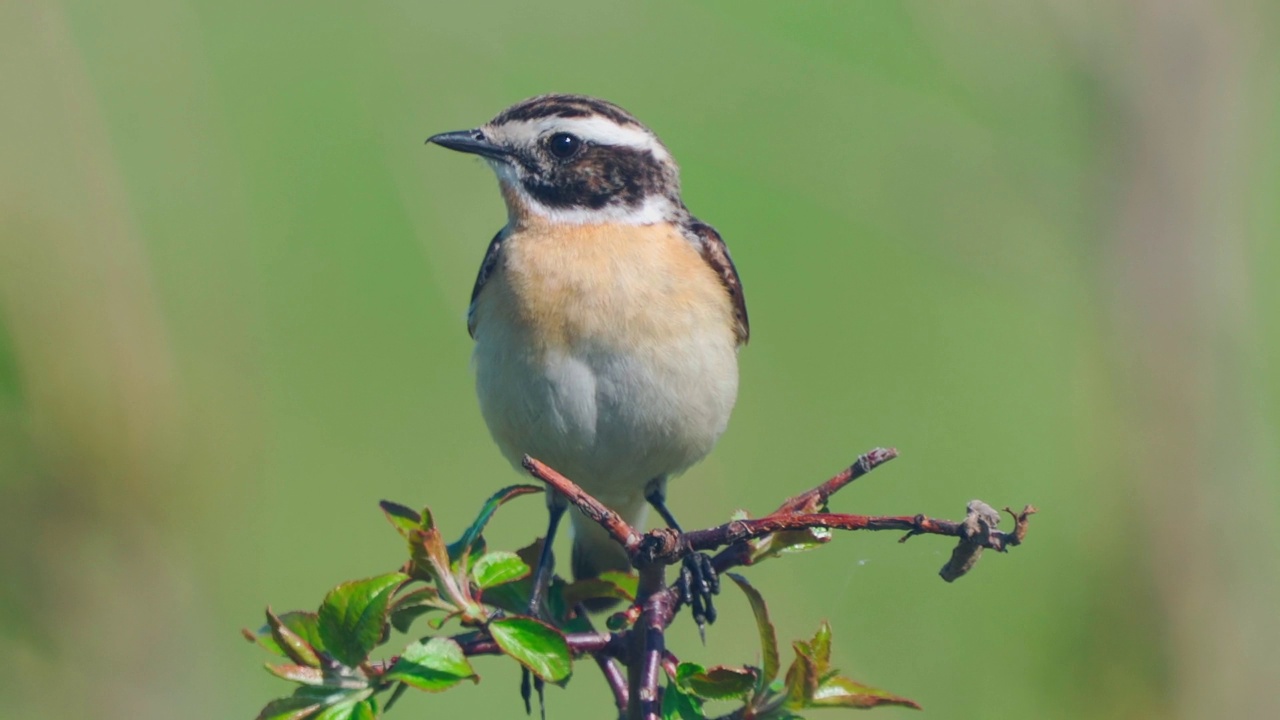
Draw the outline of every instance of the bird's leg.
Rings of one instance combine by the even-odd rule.
[[[558,493],[551,491],[548,497],[549,522],[537,565],[533,577],[533,586],[527,614],[536,618],[542,617],[543,596],[549,583],[554,565],[552,551],[553,542],[559,525],[568,506],[566,499]],[[544,682],[541,678],[533,677],[528,668],[522,666],[521,695],[525,705],[527,715],[532,713],[532,693],[536,690],[541,717],[545,720]]]
[[[705,641],[705,625],[715,622],[717,614],[712,597],[720,592],[719,578],[708,554],[700,552],[694,552],[684,558],[677,583],[683,601],[689,603],[700,633]],[[646,500],[659,514],[670,528],[682,533],[682,529],[666,505],[666,478],[659,478],[651,483],[646,492]]]
[[[567,500],[558,493],[552,492],[553,497],[548,498],[549,521],[544,541],[533,577],[533,586],[528,611],[529,616],[541,617],[543,597],[548,586],[554,566],[552,550],[553,542],[559,525],[567,508]]]

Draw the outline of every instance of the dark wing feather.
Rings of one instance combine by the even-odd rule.
[[[467,316],[468,331],[473,340],[475,336],[475,320],[474,316],[477,299],[487,281],[497,266],[500,258],[504,235],[504,231],[500,230],[490,242],[476,278],[471,295]]]
[[[734,309],[736,325],[735,329],[739,345],[747,344],[750,333],[749,322],[742,284],[725,243],[717,231],[709,225],[694,219],[688,227],[689,232],[698,238],[702,257],[717,274],[729,295]]]

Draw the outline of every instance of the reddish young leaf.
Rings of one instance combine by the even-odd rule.
[[[769,617],[767,607],[762,596],[743,576],[735,573],[728,573],[729,577],[740,587],[749,600],[756,622],[761,643],[763,671],[761,686],[766,687],[776,679],[780,669],[780,660],[775,629]]]
[[[704,699],[720,700],[743,697],[754,688],[758,680],[759,672],[753,668],[744,668],[717,666],[707,669],[692,663],[681,663],[677,669],[677,680],[681,687]]]
[[[268,608],[266,612],[268,628],[277,648],[287,657],[297,663],[311,667],[319,667],[320,661],[315,648],[305,639]],[[295,621],[311,630],[315,630],[313,616],[294,613]]]
[[[318,668],[298,665],[288,665],[284,664],[276,665],[267,663],[265,668],[274,675],[288,681],[311,686],[321,686],[325,684],[324,672]]]
[[[920,705],[909,699],[891,694],[885,691],[863,685],[847,678],[839,677],[832,677],[821,683],[816,690],[810,703],[810,707],[833,707],[868,708],[883,705],[894,705],[922,709]]]

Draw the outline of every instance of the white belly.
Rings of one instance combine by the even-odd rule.
[[[541,350],[511,344],[519,333],[509,332],[477,342],[474,358],[482,414],[502,451],[514,465],[527,453],[547,462],[605,503],[620,510],[638,504],[647,481],[680,473],[704,457],[725,429],[737,394],[736,354],[731,343],[714,343],[695,337],[675,346],[638,348],[634,353],[591,347],[588,342],[565,348]]]

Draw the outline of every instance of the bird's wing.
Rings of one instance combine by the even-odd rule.
[[[748,342],[750,332],[748,316],[742,284],[731,258],[726,244],[717,231],[709,225],[694,219],[688,230],[698,238],[702,257],[716,273],[729,295],[734,308],[735,328],[738,344],[743,345]]]
[[[496,268],[499,260],[503,243],[504,231],[500,230],[494,237],[489,244],[475,281],[471,295],[467,316],[467,323],[469,335],[474,339],[475,335],[475,317],[476,301],[484,286]]]

